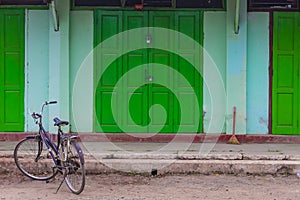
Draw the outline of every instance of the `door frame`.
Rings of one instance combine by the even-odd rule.
[[[272,128],[273,124],[272,122],[273,118],[272,115],[273,103],[272,99],[273,93],[273,56],[273,38],[274,20],[274,13],[275,12],[271,11],[269,13],[269,97],[268,116],[269,120],[268,127],[268,134],[273,134]]]

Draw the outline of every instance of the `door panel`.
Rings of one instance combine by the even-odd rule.
[[[25,30],[24,32],[25,17],[24,10],[13,10],[8,9],[4,10],[0,10],[0,131],[24,131],[24,40]]]
[[[118,110],[120,106],[118,98],[120,94],[118,88],[115,88],[119,79],[122,74],[122,60],[120,59],[115,60],[104,72],[102,67],[105,60],[116,57],[120,56],[122,53],[121,39],[114,40],[114,41],[107,45],[102,45],[101,42],[121,32],[122,30],[122,12],[120,11],[111,12],[107,11],[99,11],[95,13],[95,17],[96,21],[95,26],[95,68],[95,83],[96,87],[95,106],[96,111],[95,126],[95,130],[98,132],[121,132],[121,130],[116,122],[120,121],[122,116],[117,112],[116,116],[114,116],[112,108]],[[100,43],[101,47],[101,53],[97,47]],[[114,102],[111,101],[115,98]],[[102,75],[100,78],[100,73]]]
[[[202,72],[202,52],[199,47],[202,43],[202,26],[198,25],[202,23],[202,16],[200,12],[176,12],[175,17],[175,23],[176,31],[180,32],[194,40],[188,40],[178,36],[182,38],[176,38],[175,45],[175,49],[177,49],[180,56],[175,56],[174,62],[175,68],[179,72],[174,81],[175,85],[174,86],[178,92],[177,91],[177,95],[184,101],[183,106],[178,105],[175,100],[175,117],[174,121],[175,125],[175,129],[179,129],[180,125],[180,132],[189,132],[194,131],[198,129],[198,133],[203,131],[202,120],[202,78],[200,72]],[[190,112],[182,112],[181,109],[187,105],[191,105],[188,107]],[[187,85],[185,80],[187,80],[189,84]],[[194,91],[191,91],[191,85]]]
[[[174,96],[172,92],[173,90],[173,74],[171,70],[165,70],[161,69],[163,64],[166,67],[173,67],[173,63],[174,57],[171,51],[165,51],[157,49],[149,48],[149,76],[152,77],[154,83],[162,83],[160,84],[153,84],[152,85],[150,81],[149,90],[149,110],[151,106],[159,105],[163,107],[158,108],[157,106],[152,108],[152,125],[150,128],[149,132],[154,132],[158,130],[161,132],[174,132],[173,126],[174,116],[174,110],[173,106]],[[170,31],[165,32],[165,35],[158,31],[149,32],[152,40],[150,46],[158,46],[162,48],[171,49],[174,42],[172,37],[170,37],[171,30],[174,30],[174,12],[159,12],[153,11],[149,13],[149,27],[155,27],[166,28]]]
[[[124,39],[123,43],[124,49],[137,49],[128,53],[123,56],[123,75],[127,75],[122,78],[123,88],[123,94],[124,100],[120,102],[124,109],[122,109],[123,113],[123,120],[121,120],[123,124],[123,131],[130,132],[147,132],[147,130],[139,127],[145,127],[148,123],[148,112],[147,108],[148,102],[148,86],[144,84],[146,84],[145,74],[146,66],[140,70],[136,70],[136,67],[144,65],[148,63],[147,50],[145,49],[140,49],[141,46],[145,46],[146,42],[147,33],[147,29],[140,29],[137,34],[137,35],[141,37],[135,37],[133,41],[128,38]],[[124,12],[123,15],[124,31],[148,26],[148,12],[136,12]]]
[[[272,113],[272,132],[275,134],[297,134],[299,130],[298,124],[299,118],[299,65],[300,49],[299,42],[299,15],[296,13],[284,13],[274,12],[274,25],[273,48],[273,78]]]

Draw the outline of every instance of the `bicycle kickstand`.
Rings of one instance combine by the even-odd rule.
[[[65,180],[65,178],[67,174],[65,171],[63,174],[63,178],[60,184],[55,193],[56,194],[57,194],[62,185]]]

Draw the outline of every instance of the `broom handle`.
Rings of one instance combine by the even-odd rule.
[[[235,135],[235,131],[236,119],[236,106],[234,106],[233,109],[233,126],[232,135]]]

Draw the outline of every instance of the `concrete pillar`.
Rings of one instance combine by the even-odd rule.
[[[31,112],[40,112],[40,105],[45,101],[49,99],[49,93],[48,89],[49,83],[48,81],[49,77],[49,22],[49,14],[47,10],[26,10],[26,29],[25,36],[26,40],[25,45],[25,62],[26,60],[25,73],[26,82],[25,91],[25,131],[31,132],[35,132],[38,130],[38,126],[34,122],[31,116]],[[44,113],[43,123],[47,130],[49,126],[48,108]]]
[[[47,100],[51,101],[55,100],[59,102],[60,100],[59,96],[60,97],[59,93],[60,89],[59,69],[60,65],[60,33],[54,31],[53,21],[52,16],[51,10],[49,10],[49,78],[48,76],[49,81],[48,90],[49,94]],[[60,111],[59,110],[59,106],[57,105],[51,105],[46,109],[49,109],[49,122],[52,122],[53,117],[58,116],[59,116]],[[53,123],[49,123],[49,129],[48,127],[49,132],[54,133],[56,132],[56,130],[53,126]]]
[[[70,99],[69,94],[70,96],[70,92],[69,67],[70,69],[69,62],[69,45],[70,13],[70,0],[60,0],[58,1],[57,2],[57,10],[59,14],[60,34],[60,68],[59,72],[60,72],[59,76],[60,82],[60,92],[59,90],[60,100],[59,104],[60,110],[60,117],[65,120],[69,121],[70,117],[70,110],[69,112],[70,104],[69,106]]]
[[[94,102],[93,69],[93,36],[94,30],[93,15],[93,11],[79,10],[81,11],[75,10],[77,11],[71,11],[70,20],[70,90],[71,94],[70,97],[70,113],[72,128],[72,132],[93,132],[94,109],[93,100]]]
[[[247,1],[243,0],[240,1],[239,24],[239,31],[237,35],[234,31],[234,26],[235,12],[236,0],[227,1],[227,75],[226,79],[227,81],[226,85],[227,95],[227,112],[226,129],[226,133],[232,133],[232,120],[233,106],[237,107],[236,129],[236,133],[242,134],[246,133],[246,72],[247,50]]]
[[[204,51],[203,64],[203,76],[213,80],[217,77],[209,77],[208,69],[206,68],[213,67],[209,64],[212,59],[218,69],[222,79],[225,90],[226,88],[226,59],[227,44],[226,40],[227,36],[226,31],[227,30],[226,25],[226,12],[220,12],[210,11],[204,13],[204,26],[203,24],[204,30]],[[203,85],[203,108],[206,113],[203,121],[204,127],[204,132],[209,133],[208,128],[212,120],[212,104],[211,102],[213,97],[211,95],[205,82]],[[224,116],[224,112],[218,111],[219,115]],[[221,132],[225,132],[225,125],[224,128]],[[211,85],[209,89],[213,89]],[[226,106],[225,102],[223,106]],[[219,88],[213,88],[216,89],[221,89]]]
[[[49,100],[57,100],[59,105],[49,105],[49,119],[50,121],[56,116],[60,117],[63,120],[69,120],[69,56],[69,22],[70,4],[70,0],[56,0],[55,2],[58,16],[59,20],[59,31],[55,31],[54,28],[53,17],[51,9],[49,9],[49,68]],[[53,123],[50,123],[49,128],[49,132],[56,132],[56,128],[53,127]]]

